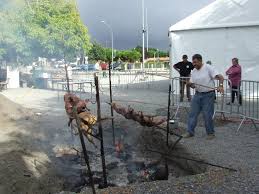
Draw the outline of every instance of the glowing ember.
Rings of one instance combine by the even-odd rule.
[[[115,143],[115,149],[117,153],[122,153],[124,151],[123,136],[121,136],[119,140]]]
[[[119,140],[119,141],[115,143],[115,149],[117,153],[119,153],[123,152],[124,147],[122,141]]]
[[[142,176],[147,179],[149,178],[150,174],[148,170],[143,170],[141,173]]]

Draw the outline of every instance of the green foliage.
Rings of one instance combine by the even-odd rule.
[[[10,4],[3,6],[0,7],[1,10],[0,15],[0,24],[1,28],[0,37],[0,60],[5,60],[8,62],[16,63],[20,61],[20,58],[29,56],[30,50],[27,44],[26,43],[26,38],[21,36],[21,29],[19,23],[21,19],[21,17],[18,13],[18,8],[12,6],[12,11],[9,11],[11,5],[18,3],[18,1],[10,0]]]
[[[169,57],[169,52],[162,51],[158,49],[154,48],[149,48],[147,52],[147,50],[145,47],[145,56],[146,60],[148,58],[153,58],[154,56],[159,57],[157,56],[162,57]],[[138,46],[134,49],[137,50],[140,54],[141,52],[141,58],[142,56],[142,47],[140,46]]]
[[[116,57],[116,60],[120,60],[126,62],[135,62],[140,60],[141,56],[141,54],[137,51],[133,49],[134,50],[130,50],[118,51],[118,53]]]
[[[112,49],[110,48],[105,48],[101,45],[96,42],[94,42],[92,47],[89,53],[89,60],[92,61],[104,61],[110,63],[111,63],[112,55]],[[120,61],[118,60],[125,62],[135,62],[140,60],[141,54],[137,51],[134,49],[132,50],[114,50],[114,61]]]
[[[120,61],[134,63],[142,60],[142,47],[138,46],[136,48],[129,50],[120,50],[114,51],[114,61]],[[94,42],[92,47],[89,53],[89,60],[92,61],[104,61],[110,63],[111,63],[111,60],[112,52],[111,48],[105,48],[101,45],[96,42]],[[150,48],[147,54],[145,55],[149,58],[153,58],[155,53],[155,55],[157,58],[159,53],[160,58],[161,57],[166,57],[170,55],[166,52],[162,51],[160,51],[154,48]]]
[[[96,42],[94,42],[88,56],[90,61],[107,61],[106,50],[106,49]]]
[[[169,55],[170,54],[163,51],[161,51],[159,50],[154,48],[150,48],[147,53],[147,57],[150,58],[154,58],[154,56],[156,57],[160,56],[158,57],[168,57]]]
[[[76,55],[86,55],[89,51],[91,46],[87,28],[83,25],[74,0],[15,0],[11,0],[11,2],[16,1],[23,1],[23,5],[11,10],[0,6],[1,16],[0,25],[5,27],[1,29],[0,40],[1,49],[0,52],[0,60],[12,61],[14,59],[19,59],[23,62],[30,61],[38,57],[55,58],[64,58],[69,61],[73,61]]]

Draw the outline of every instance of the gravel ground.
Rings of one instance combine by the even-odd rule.
[[[171,176],[168,181],[163,181],[149,182],[117,188],[116,187],[98,191],[98,193],[125,194],[137,194],[148,193],[146,194],[171,193],[259,193],[259,139],[259,132],[254,129],[252,125],[246,124],[237,135],[236,131],[238,123],[225,122],[227,123],[217,122],[216,126],[216,138],[212,140],[206,140],[205,130],[202,126],[201,121],[197,129],[195,137],[188,139],[184,139],[179,143],[178,148],[183,148],[188,155],[198,159],[202,159],[208,162],[237,169],[237,172],[232,172],[214,167],[209,167],[205,173],[176,178]],[[26,107],[39,111],[44,114],[38,124],[42,124],[40,130],[49,129],[44,134],[46,136],[41,144],[43,150],[47,155],[51,155],[53,151],[46,150],[52,150],[59,144],[72,143],[65,127],[66,115],[64,114],[63,103],[62,99],[58,101],[56,92],[40,90],[23,89],[17,90],[10,90],[4,93],[8,98]],[[158,115],[166,115],[166,109],[168,93],[167,92],[168,85],[165,81],[160,84],[155,85],[150,89],[138,89],[134,88],[126,89],[114,89],[114,99],[120,101],[119,103],[130,105],[137,110],[141,110],[149,114]],[[121,128],[126,127],[132,132],[141,129],[138,125],[131,121],[126,120],[120,116],[116,114],[115,121],[116,127]],[[109,115],[110,110],[106,103],[109,99],[107,89],[102,89],[102,111],[103,115]],[[186,111],[182,109],[180,123],[180,132],[184,132],[187,115]],[[104,124],[104,128],[111,136],[109,122]],[[91,104],[90,109],[95,112],[95,105]],[[83,193],[91,193],[87,187]],[[135,101],[127,103],[123,101]],[[108,137],[107,142],[112,141]],[[133,140],[138,134],[132,137]],[[49,132],[53,129],[53,134]],[[46,146],[47,142],[50,145]],[[147,103],[140,103],[144,101]]]
[[[228,194],[237,193],[249,193],[254,194],[258,193],[258,188],[256,180],[245,173],[230,173],[225,171],[217,170],[212,170],[212,171],[197,175],[193,176],[184,177],[178,178],[173,178],[167,181],[163,181],[147,183],[143,183],[138,185],[132,185],[127,187],[121,188],[109,188],[102,191],[98,191],[98,193],[105,194],[140,194],[144,193],[149,194],[161,194],[184,193],[188,194],[193,193],[207,193],[205,194],[214,193],[230,193]],[[83,193],[91,193],[89,190]]]
[[[163,181],[144,183],[121,188],[110,188],[97,192],[102,193],[121,194],[125,193],[139,194],[144,193],[151,194],[190,193],[259,193],[259,132],[255,130],[252,124],[245,124],[237,134],[236,130],[239,124],[238,122],[222,121],[220,119],[216,119],[216,138],[212,140],[207,140],[205,129],[204,130],[202,119],[200,118],[195,137],[188,139],[184,139],[180,142],[179,146],[183,147],[194,156],[198,158],[203,159],[207,162],[236,169],[237,172],[230,171],[214,167],[209,167],[206,173],[178,178],[172,177],[167,181]],[[145,99],[145,102],[166,105],[167,103],[167,94],[165,84],[164,86],[155,89],[156,92],[137,91],[129,91],[124,93],[127,99],[136,99],[138,100]],[[142,108],[155,114],[166,115],[166,108],[161,106],[133,103],[137,107],[141,109]],[[188,112],[185,109],[180,111],[180,131],[185,131]],[[81,193],[88,193],[86,190]]]

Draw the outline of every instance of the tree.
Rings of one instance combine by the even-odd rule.
[[[102,60],[100,61],[105,61],[107,60],[106,49],[96,42],[94,42],[90,51],[89,52],[89,60],[93,61],[97,61]]]
[[[126,62],[135,62],[139,60],[140,60],[141,54],[137,51],[133,49],[134,50],[125,50],[117,51],[117,56],[116,54],[115,61],[116,61],[120,60]]]
[[[10,63],[19,63],[20,60],[21,62],[21,58],[28,57],[30,52],[30,50],[26,42],[26,41],[25,37],[21,36],[21,32],[19,27],[20,16],[18,13],[18,8],[19,6],[23,6],[22,2],[17,0],[6,1],[5,3],[0,5],[0,24],[1,28],[0,35],[0,60],[9,62]]]
[[[149,48],[147,52],[147,50],[145,47],[145,56],[146,60],[148,58],[152,58],[156,55],[157,57],[159,53],[159,57],[169,57],[169,52],[167,52],[154,48]],[[138,46],[134,49],[141,53],[141,58],[142,56],[142,47],[140,46]]]
[[[76,7],[74,0],[37,0],[39,1],[32,2],[30,6],[27,6],[27,10],[26,13],[28,13],[26,23],[29,24],[25,32],[28,36],[32,45],[36,51],[40,51],[44,56],[49,57],[57,57],[62,58],[64,57],[68,60],[72,60],[75,56],[80,54],[83,55],[87,54],[91,47],[90,40],[87,29],[81,21],[80,16]],[[34,11],[29,12],[30,9]]]
[[[24,3],[16,9],[7,9],[2,6],[0,7],[1,11],[5,17],[1,18],[0,25],[5,27],[0,36],[0,44],[2,49],[0,51],[0,59],[10,61],[17,58],[24,62],[27,61],[32,61],[38,57],[55,58],[64,58],[69,61],[73,61],[76,55],[85,55],[89,52],[91,45],[87,29],[83,24],[81,20],[74,0],[10,0],[13,1],[20,1]]]

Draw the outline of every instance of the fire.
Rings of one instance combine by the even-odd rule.
[[[115,149],[117,153],[119,153],[123,152],[124,146],[122,141],[120,140],[116,142],[115,145]]]
[[[149,178],[150,174],[148,170],[143,170],[141,173],[142,176],[147,179]]]
[[[124,147],[123,140],[124,139],[123,135],[122,135],[119,140],[115,143],[115,149],[118,154],[123,152],[124,151]]]

